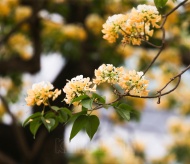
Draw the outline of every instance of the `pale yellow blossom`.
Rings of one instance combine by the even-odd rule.
[[[112,43],[116,41],[116,40],[119,36],[118,32],[120,31],[120,27],[124,24],[127,18],[127,15],[121,14],[116,14],[112,16],[109,16],[106,22],[106,23],[103,24],[103,28],[102,33],[104,33],[104,34],[103,38],[107,40],[108,40],[108,42]]]
[[[124,68],[123,67],[119,67],[117,68],[112,65],[112,64],[103,64],[96,70],[95,71],[95,79],[93,79],[93,82],[96,84],[100,84],[106,82],[111,84],[115,84],[119,82],[120,78],[122,77],[124,72]]]
[[[10,9],[10,8],[7,3],[3,2],[5,1],[0,1],[0,17],[4,17],[9,15],[11,10]]]
[[[66,94],[66,98],[63,100],[68,104],[70,104],[74,98],[76,98],[80,96],[88,93],[89,92],[95,92],[96,90],[96,85],[92,86],[92,82],[91,82],[89,77],[85,78],[83,78],[83,75],[78,75],[80,76],[76,76],[76,77],[71,79],[71,81],[68,81],[64,88],[63,89],[63,90]],[[78,105],[78,102],[77,102],[72,105]]]
[[[28,106],[38,105],[39,106],[42,104],[47,106],[48,104],[48,99],[52,98],[52,100],[55,100],[58,96],[59,95],[61,94],[61,90],[55,89],[57,90],[53,91],[54,87],[50,82],[43,82],[45,81],[38,83],[32,85],[32,89],[29,89],[27,92],[28,96],[25,99],[27,103]]]
[[[18,6],[15,10],[15,21],[18,22],[22,21],[27,18],[31,16],[32,12],[32,9],[30,7],[26,6]]]
[[[103,20],[98,14],[94,13],[89,15],[88,15],[86,19],[85,20],[85,25],[87,26],[88,30],[95,34],[96,35],[101,33],[102,26],[103,22]]]
[[[120,14],[114,15],[108,18],[106,22],[103,26],[103,30],[102,31],[104,34],[103,38],[107,40],[111,43],[115,42],[116,40],[119,36],[119,34],[122,35],[122,43],[126,44],[140,45],[143,40],[149,40],[149,37],[152,37],[154,32],[153,28],[157,28],[161,27],[157,24],[161,21],[161,16],[158,12],[157,8],[155,6],[147,5],[138,5],[137,8],[133,8],[130,12],[124,15],[125,14]]]
[[[33,50],[31,41],[24,35],[20,33],[17,33],[13,35],[9,38],[8,43],[12,51],[16,52],[22,59],[27,60],[31,58],[33,54]]]
[[[137,72],[134,70],[132,71],[130,71],[123,76],[123,80],[122,78],[119,82],[119,84],[126,92],[130,91],[130,94],[134,95],[143,96],[147,96],[149,91],[147,90],[148,82],[149,84],[148,80],[145,80],[143,74],[143,72]]]
[[[64,25],[61,30],[62,30],[63,34],[66,38],[78,40],[82,40],[81,41],[85,40],[87,36],[86,32],[83,27],[79,26],[80,25],[70,24],[66,24],[68,25]]]

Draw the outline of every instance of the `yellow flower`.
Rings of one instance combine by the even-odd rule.
[[[63,100],[68,104],[70,104],[74,98],[76,98],[84,94],[87,94],[89,92],[95,92],[96,90],[96,85],[95,85],[92,87],[91,88],[92,82],[90,82],[90,78],[89,77],[85,78],[83,78],[83,75],[78,75],[80,76],[76,76],[76,77],[71,79],[71,81],[68,81],[68,82],[63,89],[63,90],[66,94],[66,98]],[[74,105],[78,105],[78,102],[74,103],[72,104]]]
[[[18,0],[0,0],[2,1],[6,1],[6,2],[10,7],[14,7],[18,5],[19,4]]]
[[[17,53],[19,54],[22,59],[27,60],[31,58],[33,54],[32,44],[31,43],[29,39],[24,35],[20,33],[15,33],[17,34],[12,35],[8,41],[8,43],[11,49],[12,50]]]
[[[130,58],[128,57],[132,56],[133,53],[135,49],[133,49],[135,48],[129,45],[122,46],[124,45],[120,44],[119,44],[117,47],[116,51],[120,54],[125,58]]]
[[[2,117],[5,112],[6,114],[6,110],[1,100],[0,102],[0,119]]]
[[[104,34],[103,38],[107,40],[111,43],[115,42],[121,33],[122,37],[122,43],[126,44],[140,45],[143,40],[148,40],[153,34],[153,28],[159,28],[158,22],[161,20],[161,16],[158,12],[156,7],[155,6],[145,5],[138,5],[137,8],[133,8],[130,13],[123,15],[125,14],[120,14],[114,15],[108,18],[105,24],[103,24],[103,29],[102,31]]]
[[[95,71],[95,76],[96,78],[92,80],[96,84],[100,84],[106,82],[111,84],[115,84],[119,82],[120,79],[123,75],[123,71],[124,71],[123,67],[119,67],[117,68],[115,67],[111,64],[103,64],[96,70]]]
[[[143,72],[137,72],[134,70],[132,71],[130,71],[124,75],[122,79],[119,82],[119,84],[127,93],[130,89],[130,94],[134,95],[143,96],[147,96],[149,91],[147,89],[148,84],[148,80],[145,80],[143,74]]]
[[[69,25],[66,25],[62,27],[62,31],[65,37],[71,39],[80,40],[82,41],[86,39],[87,35],[86,36],[86,31],[80,26],[72,24],[67,24]]]
[[[92,33],[97,34],[95,35],[100,34],[103,22],[103,20],[99,15],[94,13],[95,14],[92,14],[88,15],[86,19],[85,20],[85,24],[90,31],[92,31]]]
[[[107,22],[103,24],[103,28],[102,33],[104,34],[103,38],[107,40],[108,40],[108,42],[112,43],[116,41],[116,40],[119,36],[118,33],[120,29],[120,28],[125,22],[127,18],[127,15],[121,14],[115,14],[115,15],[108,17],[107,21],[105,21]]]
[[[51,98],[53,99],[51,100],[55,100],[58,96],[59,95],[61,94],[61,90],[56,89],[55,91],[51,91],[54,89],[53,85],[49,82],[43,82],[45,81],[38,83],[32,85],[32,89],[29,89],[27,92],[28,96],[25,99],[27,103],[28,106],[38,105],[39,106],[42,104],[47,106],[48,104],[48,99]]]
[[[0,1],[0,17],[5,17],[9,15],[11,10],[10,9],[10,8],[7,3],[4,2],[6,1]]]
[[[18,22],[19,22],[31,16],[32,12],[31,8],[26,6],[18,6],[15,11],[15,21]]]

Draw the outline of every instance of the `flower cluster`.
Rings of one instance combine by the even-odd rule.
[[[120,78],[122,77],[124,73],[124,68],[122,67],[115,68],[117,67],[115,67],[111,64],[103,64],[96,70],[95,71],[95,77],[97,78],[93,79],[93,81],[94,83],[99,85],[100,84],[106,82],[111,84],[115,84],[119,82]]]
[[[43,28],[42,33],[42,37],[46,40],[50,38],[52,42],[52,39],[56,40],[57,43],[58,41],[61,45],[61,42],[66,41],[68,39],[74,40],[83,41],[87,38],[87,35],[85,30],[82,26],[74,24],[65,24],[62,22],[56,22],[45,18],[45,20],[42,15],[41,17],[43,18],[42,22]]]
[[[97,35],[101,33],[102,26],[103,22],[103,20],[98,14],[94,13],[89,15],[88,15],[85,20],[85,24],[89,31],[90,31],[94,34]]]
[[[127,18],[127,15],[121,14],[116,14],[112,16],[109,16],[105,24],[103,24],[103,29],[102,31],[104,34],[103,38],[107,40],[108,40],[108,42],[112,43],[116,41],[116,40],[119,36],[118,32],[121,30],[121,25],[122,27],[125,23]]]
[[[43,82],[45,81],[38,83],[32,85],[32,89],[29,89],[27,92],[28,96],[25,99],[27,103],[28,106],[38,105],[39,107],[42,103],[43,104],[46,106],[48,105],[48,99],[51,98],[52,98],[53,102],[61,93],[61,90],[55,89],[55,91],[51,91],[55,88],[54,87],[51,83],[47,82]]]
[[[76,98],[82,95],[87,94],[87,92],[91,92],[96,91],[96,86],[95,84],[92,88],[91,85],[92,87],[92,82],[91,82],[89,77],[85,78],[83,78],[83,75],[78,75],[80,76],[76,76],[76,77],[71,79],[71,81],[68,81],[68,82],[63,89],[63,90],[66,94],[66,98],[63,100],[68,104],[70,104],[74,98]],[[78,105],[77,101],[75,104],[74,102],[74,105]]]
[[[77,76],[73,78],[67,82],[63,89],[63,91],[66,95],[64,101],[68,104],[78,105],[81,102],[73,102],[74,99],[80,97],[78,96],[87,95],[91,96],[90,92],[96,92],[96,87],[102,83],[108,83],[112,85],[116,84],[120,86],[125,92],[130,92],[130,94],[140,96],[147,96],[148,92],[147,88],[148,84],[148,80],[144,80],[143,72],[137,72],[133,70],[134,71],[125,72],[123,67],[115,67],[111,64],[103,64],[96,70],[95,71],[95,78],[91,81],[89,77],[85,78],[81,75]],[[42,105],[40,104],[48,105],[48,99],[51,98],[53,100],[57,98],[57,96],[61,94],[61,91],[57,89],[54,91],[51,90],[54,88],[52,84],[43,82],[40,83],[34,84],[33,83],[32,89],[28,90],[28,97],[25,99],[28,105]]]
[[[147,96],[149,91],[147,89],[148,84],[148,80],[145,80],[143,74],[143,72],[137,72],[134,70],[132,71],[130,71],[124,75],[122,80],[120,80],[119,84],[126,92],[130,92],[130,94],[134,95],[143,96]]]
[[[143,40],[148,40],[150,35],[151,36],[152,36],[154,31],[153,32],[153,28],[159,28],[159,26],[157,23],[161,20],[161,16],[155,6],[147,5],[138,5],[137,8],[133,8],[130,13],[124,14],[120,14],[114,15],[108,18],[105,24],[103,24],[103,29],[102,31],[104,34],[103,38],[107,40],[111,43],[115,42],[119,35],[120,34],[122,35],[123,39],[122,38],[122,43],[126,43],[136,45],[140,45]]]
[[[21,58],[25,60],[29,60],[32,57],[33,53],[32,44],[30,40],[24,35],[21,33],[17,33],[13,35],[12,34],[12,38],[11,36],[8,41],[8,45],[9,45],[11,50],[17,53]]]
[[[4,18],[5,17],[10,16],[11,11],[12,13],[12,9],[14,9],[18,4],[18,0],[1,0],[0,3],[0,9],[1,13],[0,11],[0,17]]]
[[[15,18],[16,22],[19,22],[24,20],[32,15],[32,9],[30,7],[24,6],[18,6],[15,10]]]

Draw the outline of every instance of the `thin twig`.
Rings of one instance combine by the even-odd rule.
[[[124,97],[132,97],[146,99],[158,98],[158,102],[156,103],[160,103],[160,101],[161,97],[166,95],[172,92],[179,86],[181,79],[182,74],[186,72],[189,68],[190,70],[190,65],[185,68],[185,69],[175,76],[169,80],[167,84],[166,82],[166,85],[158,91],[157,90],[157,94],[152,96],[145,96],[131,95],[130,92],[131,89],[129,89],[129,91],[123,94],[120,94],[117,99],[116,99],[113,101],[109,103],[104,104],[100,104],[92,109],[93,110],[90,110],[88,111],[97,110],[101,108],[106,105],[108,105],[108,106],[113,104],[113,103],[117,102],[123,98]],[[170,83],[176,79],[177,77],[178,79],[178,80],[175,86],[170,90],[166,92],[162,93],[163,90],[166,89],[166,88]]]
[[[152,47],[159,48],[160,50],[161,46],[158,46],[146,40],[143,40],[144,42],[152,46]]]
[[[159,50],[160,49],[157,54],[153,59],[152,61],[145,70],[144,72],[144,76],[146,73],[152,66],[156,60],[160,55],[164,48],[165,42],[165,31],[164,26],[169,15],[171,14],[181,6],[187,2],[189,0],[186,0],[180,3],[174,8],[169,12],[166,14],[162,16],[164,18],[160,26],[160,30],[161,29],[163,34],[162,35],[162,42],[161,46],[158,46]],[[145,41],[146,43],[146,40]]]
[[[157,54],[153,59],[146,69],[144,71],[144,76],[147,72],[152,66],[160,55],[164,48],[165,42],[165,31],[164,27],[161,27],[162,33],[162,43],[159,50]]]

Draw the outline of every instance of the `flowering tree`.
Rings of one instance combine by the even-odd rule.
[[[133,111],[131,107],[124,103],[119,102],[124,97],[129,96],[139,98],[158,98],[158,104],[160,101],[161,97],[174,91],[179,85],[182,74],[190,68],[190,66],[186,67],[182,72],[170,79],[168,83],[154,95],[148,96],[148,91],[147,89],[149,81],[144,78],[144,76],[162,52],[165,44],[165,32],[164,25],[169,15],[171,14],[187,1],[184,1],[174,8],[168,13],[166,15],[162,16],[158,12],[157,7],[166,5],[162,2],[156,1],[157,6],[145,5],[138,5],[137,8],[133,8],[130,13],[124,14],[119,14],[109,17],[103,27],[102,31],[104,34],[103,38],[107,40],[111,43],[115,42],[117,38],[121,35],[121,42],[124,44],[140,45],[143,41],[160,50],[144,72],[137,72],[134,70],[126,72],[123,67],[115,67],[111,64],[102,64],[95,72],[95,78],[91,82],[89,77],[85,78],[81,75],[71,79],[63,88],[63,92],[65,92],[66,96],[64,100],[67,104],[81,107],[81,111],[73,114],[68,108],[53,106],[48,102],[51,97],[54,100],[62,92],[57,89],[52,91],[53,87],[51,84],[42,82],[43,83],[34,84],[31,90],[28,91],[28,96],[26,99],[28,105],[44,105],[42,112],[35,113],[24,122],[24,126],[30,123],[30,130],[34,136],[42,123],[50,131],[54,129],[60,123],[66,123],[70,117],[76,117],[70,136],[70,140],[81,130],[85,127],[88,136],[92,139],[98,128],[99,124],[99,120],[97,116],[93,115],[93,111],[108,106],[112,106],[120,116],[127,120],[130,120],[130,115]],[[113,91],[117,98],[112,102],[106,102],[105,98],[98,94],[96,88],[98,86],[103,83],[106,83],[113,87]],[[160,46],[155,45],[148,41],[150,36],[152,38],[155,27],[161,29],[162,33],[162,42]],[[164,93],[165,88],[178,77],[178,81],[175,86],[175,87]],[[45,112],[45,106],[49,106],[52,111]],[[163,17],[162,24],[158,24],[161,20],[161,16]]]
[[[162,69],[161,64],[156,63],[160,58],[162,63],[166,58],[164,53],[169,54],[175,54],[174,51],[165,53],[171,38],[169,36],[168,31],[175,35],[178,39],[182,37],[166,23],[173,23],[169,18],[177,12],[179,7],[186,5],[189,0],[185,0],[178,4],[172,5],[167,9],[166,4],[166,0],[161,1],[155,0],[155,4],[148,5],[122,1],[122,2],[113,2],[118,9],[112,10],[113,3],[107,1],[103,1],[97,4],[96,1],[63,1],[59,0],[49,1],[43,0],[38,3],[30,1],[4,0],[0,3],[3,12],[0,15],[2,22],[2,32],[3,36],[0,41],[0,45],[2,45],[1,56],[0,73],[5,74],[13,71],[36,73],[39,69],[39,59],[41,52],[61,52],[68,61],[64,73],[71,72],[74,64],[77,70],[74,74],[66,75],[63,79],[69,79],[66,84],[61,80],[58,86],[54,86],[49,82],[40,82],[32,85],[32,89],[28,90],[26,100],[28,106],[36,106],[39,108],[35,112],[24,121],[23,126],[29,125],[30,132],[35,136],[40,128],[44,126],[49,132],[57,129],[60,124],[62,125],[74,120],[73,126],[70,135],[70,140],[76,136],[84,128],[90,139],[92,139],[100,124],[99,117],[94,114],[95,111],[105,108],[112,107],[119,116],[128,121],[134,116],[138,117],[139,111],[135,109],[124,100],[127,98],[143,99],[158,99],[157,103],[164,102],[163,96],[168,95],[172,92],[177,89],[181,81],[181,76],[189,69],[189,65],[178,72],[173,71],[176,66],[180,68],[179,63],[180,59],[175,56],[170,58],[174,65],[168,64],[168,68],[163,68],[164,71],[172,70],[172,75],[170,80],[166,74],[166,79],[155,93],[149,88],[152,80],[147,80],[151,69],[157,66]],[[144,71],[129,70],[122,66],[124,57],[132,56],[134,50],[140,47],[146,47],[144,53],[139,59],[139,64],[137,70],[142,70]],[[50,6],[54,3],[59,14],[65,17],[67,24],[62,20],[59,22],[54,21],[49,13],[42,9],[47,9],[51,14],[55,9]],[[12,115],[6,102],[17,98],[17,91],[16,96],[12,96],[14,92],[10,90],[5,97],[0,95],[4,106],[8,112]],[[106,96],[100,92],[105,85],[108,85],[114,96],[113,101],[108,101]],[[22,86],[17,74],[10,77],[17,82],[15,86],[18,91]],[[79,13],[73,19],[73,11],[77,8]],[[153,49],[155,54],[148,56],[149,48]],[[85,26],[85,28],[77,24],[75,19],[82,22]],[[123,14],[120,10],[122,3],[127,7],[123,9]],[[93,10],[94,13],[87,15],[87,10]],[[85,65],[91,65],[90,69],[86,68]],[[72,108],[79,107],[77,112]],[[9,30],[14,23],[15,28]],[[101,16],[107,17],[106,22]],[[189,25],[183,25],[187,30]],[[102,39],[101,29],[105,40]],[[9,10],[14,6],[16,10]],[[183,47],[189,47],[183,43]],[[190,110],[184,110],[187,114]],[[177,26],[182,26],[177,22]],[[93,9],[89,6],[94,5]],[[101,64],[103,63],[112,63],[110,64]],[[155,77],[156,81],[160,80]],[[33,153],[36,154],[35,148]],[[66,4],[62,6],[58,4]],[[99,14],[95,14],[98,10]],[[184,15],[183,19],[187,19]],[[79,60],[81,64],[77,64]],[[161,75],[159,78],[165,77]],[[32,157],[28,155],[30,160]]]

